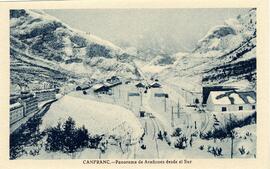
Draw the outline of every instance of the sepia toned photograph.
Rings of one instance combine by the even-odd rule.
[[[31,159],[36,160],[69,159],[157,159],[197,159],[257,159],[257,69],[256,64],[257,8],[182,8],[162,9],[132,8],[128,9],[9,9],[10,45],[9,151],[9,160]]]

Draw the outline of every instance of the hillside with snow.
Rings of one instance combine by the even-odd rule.
[[[52,126],[56,126],[58,122],[64,123],[69,117],[73,118],[76,122],[79,127],[83,125],[94,134],[100,134],[98,135],[106,134],[107,136],[114,135],[118,137],[124,137],[129,134],[135,140],[141,137],[143,132],[140,124],[138,120],[131,111],[119,106],[111,104],[106,103],[102,103],[95,101],[80,98],[67,95],[58,101],[57,104],[53,105],[52,106],[48,113],[44,116],[42,125],[40,127],[41,130],[44,130]]]
[[[217,26],[209,30],[209,31],[202,39],[198,41],[197,47],[189,54],[182,57],[174,64],[174,66],[164,70],[160,75],[160,79],[180,85],[184,81],[189,82],[190,86],[185,86],[192,90],[201,91],[201,85],[219,85],[217,84],[238,86],[241,88],[245,88],[256,89],[256,9],[251,9],[244,15],[240,15],[236,18],[226,20],[223,25]]]
[[[132,77],[137,76],[135,67],[129,62],[131,56],[123,51],[122,49],[107,41],[90,34],[71,28],[67,25],[59,20],[39,10],[10,10],[10,47],[11,69],[11,82],[14,84],[21,84],[28,83],[35,80],[38,81],[48,80],[57,83],[66,81],[67,79],[85,77],[100,78],[114,74],[126,77]]]

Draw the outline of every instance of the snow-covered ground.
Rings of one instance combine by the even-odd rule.
[[[225,21],[224,24],[214,27],[199,41],[195,49],[189,53],[178,53],[170,55],[163,54],[150,56],[148,62],[136,58],[137,50],[133,48],[127,49],[128,53],[134,54],[134,56],[123,55],[124,50],[107,41],[90,34],[71,28],[57,19],[37,10],[26,10],[27,16],[13,17],[10,22],[13,57],[24,62],[73,75],[77,74],[86,78],[77,77],[76,81],[63,84],[60,91],[62,95],[57,96],[59,100],[52,104],[49,110],[42,118],[41,132],[52,126],[56,126],[58,122],[64,122],[70,117],[74,119],[77,127],[85,126],[91,135],[104,135],[107,141],[109,136],[118,136],[124,138],[131,137],[132,144],[127,146],[125,152],[117,145],[109,144],[105,154],[100,154],[99,150],[86,149],[78,153],[76,158],[205,158],[212,158],[214,154],[208,153],[208,147],[222,147],[222,158],[229,158],[231,154],[231,141],[229,137],[222,140],[207,140],[193,135],[200,132],[204,133],[213,129],[214,115],[222,123],[228,121],[228,115],[220,113],[213,114],[193,105],[196,98],[201,102],[203,81],[210,85],[218,84],[232,86],[236,86],[240,88],[255,88],[246,76],[244,71],[234,75],[229,75],[236,69],[235,65],[240,62],[245,62],[256,57],[256,11],[251,10],[245,15]],[[130,79],[137,79],[137,73],[143,78],[142,82],[150,84],[153,78],[157,79],[161,85],[161,88],[139,89],[134,86],[140,81],[133,81],[129,84],[123,84],[112,88],[112,95],[96,94],[91,90],[86,90],[87,94],[80,91],[73,91],[78,84],[90,80],[87,78],[105,79],[115,75]],[[233,151],[234,157],[256,157],[256,124],[235,129],[235,135]],[[17,37],[28,35],[46,26],[54,26],[56,30],[50,33],[54,35],[65,35],[57,44],[64,47],[57,50],[50,50],[37,56],[36,49],[40,47],[37,38],[30,36],[28,41],[33,43],[27,46]],[[193,137],[193,144],[182,150],[175,148],[174,143],[179,139],[171,135],[176,128],[181,128],[182,132],[189,140]],[[49,153],[42,149],[36,159],[60,159],[71,158],[67,154],[59,153]],[[168,145],[168,141],[157,139],[158,132],[167,132],[172,143]],[[227,69],[230,73],[214,71],[225,65],[231,66]],[[52,54],[58,54],[60,61],[45,59]],[[251,113],[237,113],[234,118],[242,119]],[[167,93],[170,98],[154,97],[155,93]],[[148,117],[139,117],[139,111],[145,111]],[[256,73],[252,67],[253,62],[250,62],[250,73]],[[140,96],[129,96],[129,93],[135,93]],[[21,68],[25,69],[29,66],[21,64]],[[203,78],[207,74],[213,79]],[[20,158],[34,158],[31,156],[23,156]],[[27,117],[21,122],[26,123]],[[219,79],[217,75],[223,75]],[[146,149],[140,147],[146,145]],[[124,57],[123,62],[120,56]],[[34,50],[33,45],[37,45]],[[31,149],[31,146],[25,148]]]
[[[174,144],[177,138],[169,136],[172,143],[170,146],[165,140],[156,139],[159,131],[166,131],[171,135],[172,131],[177,127],[181,128],[184,135],[189,139],[192,133],[200,131],[206,131],[209,126],[211,127],[213,123],[213,118],[211,114],[207,113],[200,113],[193,107],[187,107],[185,103],[185,97],[183,97],[181,92],[177,92],[176,88],[172,88],[168,91],[169,97],[166,101],[166,112],[165,109],[164,98],[154,97],[155,93],[167,92],[165,88],[170,88],[161,82],[163,88],[150,88],[142,97],[138,96],[128,97],[128,92],[140,92],[135,86],[135,81],[130,84],[124,84],[114,87],[112,91],[113,95],[103,95],[105,94],[95,95],[90,89],[85,96],[82,91],[75,91],[64,96],[58,101],[52,104],[50,110],[44,115],[42,124],[40,127],[42,131],[50,126],[55,126],[58,121],[64,121],[70,116],[75,120],[78,127],[84,125],[89,130],[90,134],[118,135],[125,136],[127,132],[132,133],[133,144],[128,147],[124,148],[124,152],[117,146],[109,144],[105,154],[101,154],[99,150],[91,149],[85,149],[77,154],[75,158],[110,158],[133,159],[148,158],[146,159],[159,158],[214,158],[214,155],[207,151],[208,147],[221,147],[223,151],[221,158],[230,158],[230,150],[231,140],[228,138],[222,141],[204,140],[197,137],[193,137],[193,145],[181,150],[174,147]],[[244,127],[236,130],[238,134],[234,141],[234,157],[239,158],[254,158],[256,153],[256,135],[255,126],[251,125],[248,129]],[[20,159],[68,159],[72,157],[62,153],[49,153],[42,149],[39,155],[34,157],[27,155],[20,157]],[[153,115],[153,118],[146,117],[142,118],[138,116],[141,109]],[[177,98],[180,98],[180,116],[177,115]],[[174,117],[172,126],[172,120],[171,107],[174,106]],[[245,154],[241,155],[239,149],[243,146],[245,150]],[[144,132],[143,142],[137,142]],[[245,138],[246,131],[253,133]],[[142,144],[146,146],[146,150],[141,148]],[[205,148],[200,150],[201,145]],[[173,97],[170,93],[175,93]],[[196,120],[196,130],[194,123]]]
[[[40,127],[41,131],[47,128],[52,126],[56,126],[59,121],[63,122],[70,117],[74,119],[78,127],[83,125],[88,129],[90,133],[102,135],[102,134],[111,135],[124,136],[128,133],[130,133],[133,139],[138,139],[142,134],[142,128],[136,117],[134,116],[132,112],[122,107],[115,105],[104,103],[99,102],[66,95],[61,99],[57,102],[51,106],[50,110],[44,115],[42,124]]]

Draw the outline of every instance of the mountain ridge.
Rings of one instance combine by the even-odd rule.
[[[117,75],[127,77],[135,77],[139,76],[136,71],[136,67],[130,61],[132,56],[126,53],[120,48],[110,42],[97,37],[72,28],[56,18],[51,16],[40,10],[10,10],[10,47],[11,69],[11,82],[15,84],[31,83],[31,81],[39,80],[38,81],[46,80],[51,81],[48,79],[40,78],[43,76],[32,76],[29,72],[33,69],[41,70],[41,75],[47,75],[52,79],[56,76],[63,76],[62,81],[54,80],[54,83],[62,83],[67,81],[63,79],[77,79],[81,77],[103,78],[109,75]],[[58,75],[54,73],[58,71]]]
[[[239,85],[239,87],[244,88],[256,89],[256,9],[251,9],[245,15],[240,15],[235,19],[225,20],[224,25],[220,25],[210,29],[206,35],[202,39],[198,41],[197,47],[189,54],[183,57],[176,62],[173,67],[168,68],[161,72],[160,77],[162,80],[178,83],[185,81],[192,81],[196,83],[192,85],[191,90],[201,91],[201,86],[214,85]],[[250,72],[244,73],[244,68],[238,65],[242,64],[247,65]],[[228,72],[224,73],[222,69],[226,67]],[[242,72],[236,76],[235,71]],[[188,88],[187,86],[183,86]]]

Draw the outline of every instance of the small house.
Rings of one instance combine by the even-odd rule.
[[[107,85],[101,84],[97,84],[92,87],[92,88],[95,93],[106,94],[108,94],[110,90],[110,89]]]
[[[81,84],[83,85],[80,85],[76,87],[76,91],[85,90],[86,90],[90,88],[90,85],[85,84]]]
[[[236,90],[236,88],[227,86],[205,86],[204,88],[203,86],[202,93],[202,98],[203,96],[202,100],[202,104],[206,104],[207,102],[208,97],[211,91],[229,91]]]
[[[128,80],[124,82],[126,83],[124,84],[130,84],[132,82]]]
[[[169,95],[166,93],[155,93],[154,96],[157,97],[162,97],[169,98]]]
[[[153,88],[160,88],[162,86],[157,82],[152,82],[154,83],[150,84],[150,87]]]
[[[145,111],[139,111],[140,118],[141,117],[145,117]]]
[[[121,80],[116,76],[112,76],[111,78],[107,79],[106,78],[106,82],[104,84],[108,86],[108,87],[112,87],[122,84]]]
[[[116,76],[112,76],[111,79],[113,81],[120,81],[120,78]]]
[[[112,79],[111,78],[109,78],[105,80],[107,81],[105,82],[111,83]]]
[[[141,82],[137,83],[135,86],[138,88],[145,88],[145,85]]]
[[[236,112],[240,112],[255,111],[256,109],[256,93],[253,91],[241,91],[231,90],[229,91],[211,91],[208,97],[206,107],[208,111],[215,112],[231,112],[229,113]]]

